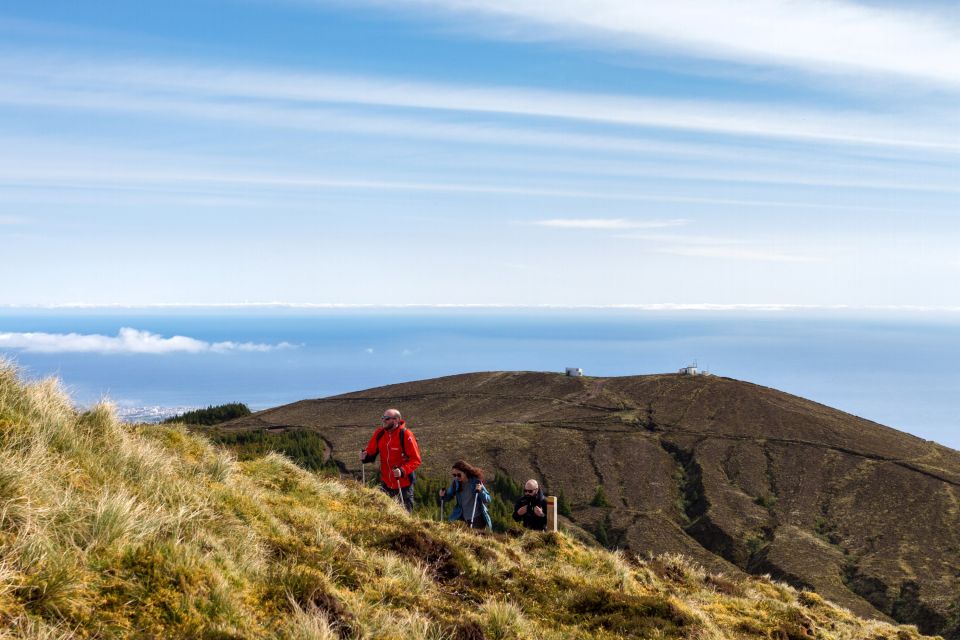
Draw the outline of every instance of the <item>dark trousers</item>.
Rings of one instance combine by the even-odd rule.
[[[382,483],[380,489],[398,501],[402,500],[404,508],[409,512],[412,512],[414,505],[414,495],[413,484],[406,487],[402,487],[398,489],[388,487]],[[397,499],[398,493],[402,497]]]

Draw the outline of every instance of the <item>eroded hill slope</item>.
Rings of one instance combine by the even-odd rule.
[[[462,375],[393,385],[324,399],[302,401],[227,424],[229,428],[311,428],[323,434],[334,457],[348,473],[359,472],[355,452],[364,445],[380,412],[387,406],[398,406],[410,421],[425,453],[424,471],[441,475],[452,461],[462,457],[517,478],[537,477],[572,501],[574,522],[594,531],[602,523],[619,546],[641,553],[680,552],[714,570],[774,575],[797,586],[808,587],[862,615],[917,624],[923,631],[960,639],[960,453],[822,405],[764,387],[724,378],[664,375],[611,378],[577,378],[534,372],[494,372]],[[603,487],[611,507],[590,506],[598,486]]]

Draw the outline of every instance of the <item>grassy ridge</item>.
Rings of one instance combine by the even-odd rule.
[[[317,476],[275,453],[244,462],[180,426],[124,426],[106,404],[78,414],[55,382],[23,384],[11,368],[0,368],[0,638],[148,637],[179,638],[470,638],[735,638],[908,639],[920,637],[914,628],[861,620],[811,594],[758,578],[737,582],[706,573],[677,556],[642,559],[580,545],[562,535],[527,534],[518,538],[477,534],[454,526],[410,517],[384,495],[355,483]]]

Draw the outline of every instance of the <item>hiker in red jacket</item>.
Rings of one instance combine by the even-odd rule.
[[[399,497],[407,511],[412,511],[414,502],[413,484],[415,480],[415,471],[422,462],[417,442],[411,430],[406,427],[406,423],[397,409],[387,409],[382,416],[383,426],[376,429],[365,450],[360,452],[361,463],[372,462],[380,455],[381,478],[381,489],[393,497]]]

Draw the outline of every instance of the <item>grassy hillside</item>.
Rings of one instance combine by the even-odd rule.
[[[23,384],[9,367],[0,368],[0,638],[21,638],[398,638],[731,638],[909,639],[922,637],[912,628],[861,620],[815,595],[755,577],[736,580],[706,573],[675,554],[643,559],[580,545],[562,535],[527,534],[518,538],[482,535],[445,524],[411,518],[385,496],[349,481],[324,479],[275,454],[243,462],[179,426],[121,426],[108,405],[77,414],[55,382]]]
[[[324,440],[339,468],[361,475],[356,453],[369,439],[373,423],[386,407],[398,407],[410,422],[424,454],[423,475],[445,474],[451,463],[462,457],[491,472],[516,479],[537,478],[550,491],[568,498],[570,521],[603,544],[644,554],[680,553],[715,572],[771,575],[798,588],[808,588],[862,616],[918,625],[923,632],[960,640],[960,453],[820,404],[765,387],[718,376],[696,377],[668,374],[605,378],[565,376],[557,373],[504,371],[471,373],[402,383],[273,408],[220,426],[224,432],[312,429]]]

